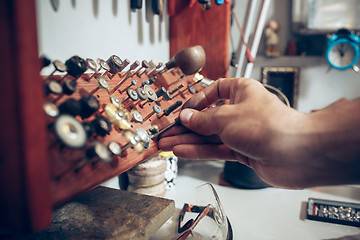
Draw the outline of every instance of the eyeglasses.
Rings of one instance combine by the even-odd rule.
[[[183,207],[179,216],[178,229],[179,234],[176,239],[178,240],[191,239],[220,239],[233,240],[232,229],[230,223],[228,219],[224,213],[220,200],[214,188],[210,183],[205,183],[207,184],[202,185],[197,188],[197,191],[202,201],[208,202],[208,204],[202,206],[196,205],[192,205],[185,203]],[[187,213],[196,213],[195,221],[192,217],[182,226],[181,226],[184,221],[185,215]],[[190,215],[194,216],[194,214],[187,214]]]

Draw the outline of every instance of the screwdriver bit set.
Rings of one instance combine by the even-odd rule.
[[[43,107],[47,126],[48,152],[51,180],[51,194],[55,206],[115,176],[156,155],[159,151],[156,142],[158,133],[175,121],[184,102],[203,87],[200,83],[203,78],[199,73],[205,63],[205,54],[201,45],[182,49],[166,64],[159,63],[154,60],[150,61],[132,61],[113,55],[106,60],[100,59],[95,60],[74,56],[62,63],[60,60],[46,61],[49,65],[44,67],[51,69],[52,73],[46,76],[41,76],[46,96]]]

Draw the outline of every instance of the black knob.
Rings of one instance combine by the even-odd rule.
[[[143,0],[131,0],[130,3],[131,10],[132,9],[140,9],[142,8],[142,4]]]
[[[158,98],[165,94],[167,91],[164,87],[161,87],[157,92],[156,90],[156,94]]]
[[[71,116],[75,116],[80,115],[81,111],[81,106],[80,102],[72,98],[67,99],[67,100],[60,104],[59,109],[60,113],[65,114],[65,113],[71,115]]]
[[[181,84],[180,85],[171,91],[170,93],[173,94],[179,90],[185,85]]]
[[[81,114],[80,114],[83,118],[87,118],[89,117],[97,111],[100,107],[100,105],[97,99],[93,96],[89,94],[87,94],[80,99],[81,107]]]
[[[118,56],[114,55],[113,55],[109,57],[106,62],[109,66],[110,68],[109,72],[113,74],[114,74],[120,71],[121,67],[123,63],[123,62]]]
[[[91,147],[88,148],[85,153],[86,158],[89,159],[97,158],[103,162],[108,163],[110,163],[112,159],[111,156],[111,154],[107,147],[103,143],[96,141],[92,143]],[[92,162],[92,164],[95,164],[97,162]]]
[[[111,124],[106,118],[102,116],[98,116],[95,120],[92,121],[92,124],[94,128],[96,133],[100,136],[106,136],[111,130]]]
[[[163,96],[163,100],[168,101],[172,100],[173,98],[172,94],[168,91],[167,90]]]
[[[92,145],[91,147],[86,150],[85,155],[87,159],[91,159],[95,158],[98,154],[97,154],[95,146],[97,145]]]
[[[78,56],[73,56],[65,62],[66,67],[67,69],[67,73],[77,79],[78,78],[87,70],[87,64],[85,60]]]
[[[168,108],[166,109],[164,109],[164,115],[167,116],[172,112],[182,105],[182,101],[180,100],[179,100],[176,102]]]
[[[85,122],[82,123],[82,124],[86,133],[86,134],[88,138],[92,136],[95,132],[95,128],[94,127],[91,123]]]
[[[43,68],[49,66],[51,64],[51,60],[47,57],[43,55],[38,59],[40,59],[41,67]]]
[[[71,95],[76,91],[76,87],[77,85],[76,81],[67,78],[62,85],[63,91],[63,93],[67,95]]]
[[[157,77],[153,77],[149,79],[149,85],[153,84],[153,82],[154,84],[157,79]]]

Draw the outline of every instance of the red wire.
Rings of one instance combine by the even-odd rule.
[[[246,42],[245,42],[243,29],[242,29],[239,21],[235,13],[234,9],[232,9],[232,12],[234,17],[237,24],[237,26],[240,32],[242,41],[246,49],[246,53],[248,62],[250,63],[254,62],[254,58],[252,57],[250,49],[248,47]]]

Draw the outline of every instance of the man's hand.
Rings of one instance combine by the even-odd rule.
[[[183,127],[174,127],[162,135],[159,144],[159,148],[166,151],[171,150],[179,157],[193,159],[218,159],[238,161],[254,169],[261,178],[272,185],[284,187],[299,188],[317,185],[325,185],[337,183],[328,179],[331,174],[318,172],[339,167],[339,163],[328,163],[328,156],[324,156],[318,151],[322,146],[317,146],[317,131],[324,131],[321,127],[317,129],[316,120],[326,122],[327,118],[319,118],[298,112],[282,103],[277,97],[266,90],[258,81],[250,79],[219,79],[202,91],[193,96],[189,101],[184,104],[184,110],[179,114]],[[220,99],[229,99],[231,104],[207,108]],[[333,108],[338,106],[343,104],[337,104]],[[324,110],[328,111],[331,107]]]

